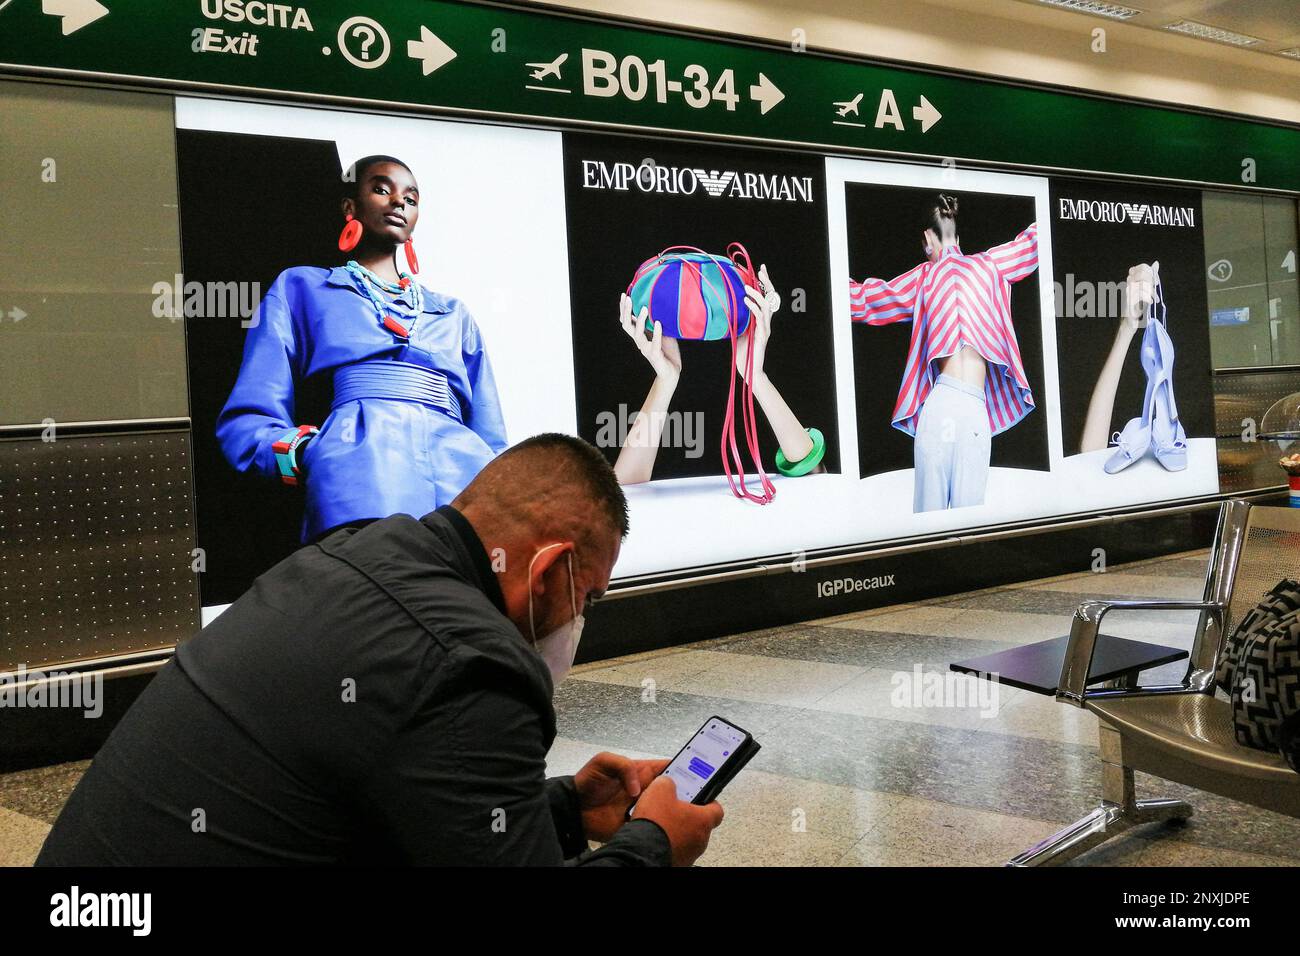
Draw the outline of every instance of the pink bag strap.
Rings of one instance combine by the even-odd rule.
[[[758,275],[753,268],[751,260],[746,248],[740,242],[731,242],[727,248],[727,255],[741,272],[746,285],[756,289],[760,288]]]
[[[732,347],[731,376],[726,414],[724,418],[722,440],[723,466],[733,495],[760,504],[770,503],[775,498],[775,488],[762,465],[758,438],[752,386],[754,354],[751,341],[757,318],[751,317],[749,329],[751,345],[747,352],[746,372],[743,383],[741,400],[743,428],[747,447],[761,484],[761,493],[753,493],[746,486],[744,465],[736,442],[734,415],[736,366],[738,304],[735,300],[734,292],[728,282],[729,320],[729,335]],[[760,290],[759,281],[747,251],[741,243],[733,242],[727,248],[728,256],[741,273],[744,285]],[[732,463],[738,477],[733,480]]]

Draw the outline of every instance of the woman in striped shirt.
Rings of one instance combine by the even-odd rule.
[[[850,283],[852,320],[874,325],[913,321],[913,335],[891,424],[915,438],[914,512],[979,505],[984,501],[992,437],[1015,425],[1035,406],[1027,381],[1010,312],[1011,285],[1033,273],[1038,264],[1036,222],[1013,240],[968,257],[958,246],[956,198],[940,194],[937,204],[929,210],[923,235],[927,261],[891,281],[874,278]]]

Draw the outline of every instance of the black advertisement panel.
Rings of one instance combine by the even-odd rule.
[[[202,130],[178,129],[177,144],[183,262],[187,285],[204,290],[234,282],[243,288],[268,290],[283,270],[308,263],[333,266],[341,263],[336,224],[341,167],[333,142]],[[201,578],[204,605],[230,603],[246,589],[252,580],[298,547],[305,503],[299,489],[230,467],[216,439],[217,420],[238,376],[247,333],[258,301],[244,301],[239,314],[191,315],[186,318],[194,445],[197,537],[204,551],[205,571]],[[304,422],[323,422],[329,410],[329,396],[323,379],[300,383],[295,398],[297,416]]]
[[[657,374],[619,322],[619,299],[642,264],[673,247],[690,247],[724,259],[733,242],[744,247],[756,272],[763,267],[782,303],[774,316],[761,371],[802,426],[820,429],[827,445],[821,468],[830,473],[839,470],[829,268],[827,254],[824,161],[814,156],[606,136],[566,134],[564,147],[578,433],[617,461],[631,420],[643,406]],[[680,369],[669,405],[660,410],[668,416],[650,477],[657,479],[723,475],[721,446],[728,393],[731,387],[732,345],[727,335],[708,341],[665,341]],[[779,443],[761,400],[756,402],[760,460],[772,471]],[[738,396],[733,413],[739,435],[743,410]],[[754,471],[741,437],[742,461]],[[734,387],[740,392],[744,368]]]
[[[1062,433],[1065,455],[1095,458],[1096,470],[1116,479],[1131,469],[1155,495],[1176,473],[1214,468],[1214,421],[1209,330],[1206,321],[1207,286],[1200,191],[1069,179],[1053,179],[1051,197]]]

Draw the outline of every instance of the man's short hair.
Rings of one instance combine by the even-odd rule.
[[[626,497],[611,465],[600,451],[581,438],[559,433],[544,433],[526,439],[507,449],[485,467],[458,499],[467,503],[483,494],[506,500],[511,496],[527,496],[536,492],[541,499],[553,488],[577,485],[579,492],[593,504],[612,530],[625,538],[630,527]]]

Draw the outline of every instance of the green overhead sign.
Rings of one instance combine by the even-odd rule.
[[[0,0],[0,70],[110,76],[115,80],[207,85],[253,93],[289,93],[550,120],[585,122],[907,154],[941,160],[998,162],[1300,191],[1300,127],[1262,123],[888,66],[778,47],[753,45],[512,7],[438,0],[393,0],[363,5],[356,0],[311,0],[299,4],[232,0]]]

